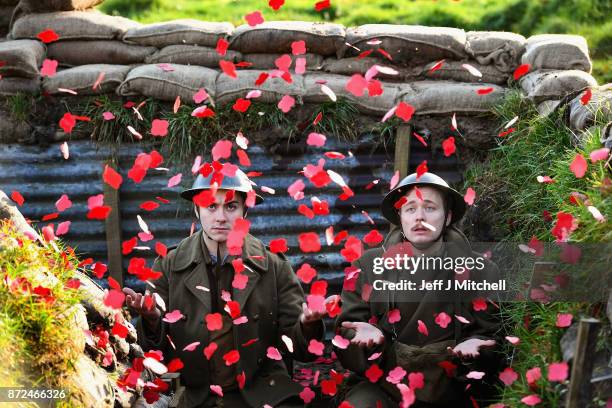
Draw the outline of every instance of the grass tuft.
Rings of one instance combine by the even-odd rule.
[[[65,286],[73,276],[78,260],[60,243],[48,244],[44,248],[16,233],[9,221],[0,221],[0,275],[2,279],[0,286],[0,370],[2,386],[13,386],[59,388],[66,390],[70,397],[58,406],[78,406],[74,401],[83,400],[82,392],[65,379],[73,370],[75,363],[83,351],[85,340],[81,329],[74,325],[74,313],[81,300],[80,291]]]

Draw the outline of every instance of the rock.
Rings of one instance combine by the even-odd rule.
[[[140,358],[144,357],[144,353],[141,347],[136,343],[133,343],[129,344],[129,353],[128,357],[131,362],[134,358]]]
[[[75,371],[66,375],[61,381],[63,384],[71,384],[73,391],[78,389],[78,392],[71,392],[71,402],[73,406],[79,406],[93,408],[110,408],[114,406],[115,397],[112,383],[105,371],[86,356],[82,355],[75,363]]]
[[[11,220],[17,231],[24,234],[32,239],[42,242],[40,235],[27,223],[25,219],[11,199],[0,189],[0,219],[7,219]]]
[[[129,343],[133,343],[137,342],[137,331],[133,324],[129,321],[125,320],[123,324],[127,327],[128,330],[128,334],[125,340]]]
[[[114,350],[118,360],[123,360],[128,357],[130,349],[130,345],[126,340],[115,335],[114,334],[111,338],[113,342]]]
[[[134,391],[123,390],[123,389],[115,384],[113,386],[115,394],[115,398],[114,407],[117,408],[129,408],[133,406],[138,398],[138,394]]]
[[[104,304],[104,290],[88,276],[82,273],[77,271],[74,276],[81,281],[80,291],[84,294],[84,299],[82,303],[87,313],[87,318],[90,324],[90,325],[101,324],[106,327],[112,327],[114,323],[114,316],[116,311]]]

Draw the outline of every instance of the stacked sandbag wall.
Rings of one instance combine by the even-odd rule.
[[[246,24],[235,28],[231,23],[180,20],[144,25],[119,17],[106,15],[89,8],[100,0],[46,0],[36,7],[34,1],[21,1],[17,7],[8,40],[0,43],[0,60],[10,60],[0,70],[0,95],[41,92],[50,95],[91,95],[111,93],[127,97],[146,97],[171,102],[180,96],[182,103],[193,103],[194,94],[203,89],[209,97],[203,102],[213,107],[230,103],[254,90],[262,91],[258,101],[277,104],[286,94],[292,96],[298,104],[316,104],[330,100],[330,91],[354,103],[362,114],[380,119],[402,101],[416,108],[412,124],[428,134],[448,133],[450,121],[431,120],[431,117],[455,115],[463,127],[467,142],[486,145],[498,133],[488,128],[490,111],[503,97],[508,88],[516,84],[544,115],[570,95],[576,95],[588,88],[598,93],[597,81],[590,75],[591,63],[585,38],[572,35],[537,35],[526,39],[519,34],[504,32],[472,32],[454,28],[404,25],[372,24],[347,28],[339,24],[290,21],[266,22],[253,27]],[[57,73],[40,78],[42,58],[58,64]],[[52,30],[59,38],[45,45],[37,38],[44,30]],[[516,69],[523,64],[529,64],[528,72],[515,80]],[[577,114],[582,119],[571,122],[588,127],[589,115]],[[371,69],[374,65],[382,66],[374,76]],[[360,84],[362,88],[347,86],[350,81]],[[303,41],[305,47],[296,46],[296,41]]]

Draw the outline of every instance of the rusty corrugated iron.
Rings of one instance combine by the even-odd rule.
[[[250,211],[251,232],[267,244],[274,238],[286,238],[289,249],[286,255],[296,269],[305,262],[310,263],[319,273],[318,279],[328,279],[330,291],[339,292],[344,274],[343,269],[348,265],[340,255],[341,246],[326,246],[324,230],[332,224],[336,233],[345,229],[360,238],[376,227],[383,235],[388,229],[388,224],[381,215],[378,207],[393,174],[393,146],[384,147],[378,143],[378,135],[364,134],[356,143],[349,143],[329,138],[324,148],[314,148],[301,143],[294,143],[283,149],[283,154],[270,154],[263,147],[252,145],[248,151],[253,166],[244,170],[263,172],[262,176],[254,179],[258,186],[266,186],[276,191],[275,195],[261,193],[267,201]],[[112,153],[108,147],[97,147],[92,141],[70,141],[70,159],[64,160],[57,144],[46,146],[0,145],[0,188],[9,194],[14,190],[20,191],[27,200],[21,210],[25,216],[33,220],[40,220],[43,215],[55,212],[55,201],[63,194],[68,194],[74,205],[51,222],[72,221],[70,232],[62,237],[84,257],[92,257],[97,261],[107,263],[105,226],[104,221],[87,220],[87,197],[103,192],[101,176],[104,162],[110,158]],[[179,172],[179,168],[163,162],[162,167],[168,167],[170,171],[150,170],[144,180],[137,184],[126,176],[137,154],[152,150],[140,144],[124,144],[118,150],[119,171],[125,179],[120,189],[120,204],[123,240],[136,236],[140,230],[136,216],[141,215],[155,236],[155,240],[138,244],[152,247],[157,239],[171,247],[188,235],[194,219],[189,205],[177,196],[181,188],[190,185],[193,179],[189,171],[183,171],[182,185],[172,188],[166,187],[169,177]],[[321,189],[317,189],[299,173],[305,165],[317,163],[325,151],[339,151],[348,157],[342,160],[326,158],[325,168],[340,173],[356,195],[345,201],[338,199],[341,189],[333,183]],[[436,172],[453,184],[461,180],[456,158],[432,157],[430,152],[414,139],[411,144],[410,173],[423,160],[427,160],[430,171]],[[298,204],[310,205],[312,195],[329,202],[330,214],[309,219],[297,212]],[[322,243],[322,250],[315,255],[300,253],[297,234],[308,231],[318,232]],[[306,184],[305,199],[298,202],[289,197],[286,190],[300,176]],[[171,204],[163,204],[151,213],[138,207],[143,201],[154,200],[157,195],[171,200]],[[145,257],[150,266],[154,258],[154,251],[135,250],[123,260],[125,272],[129,259],[135,256]],[[142,290],[144,285],[132,276],[124,272],[126,285]],[[381,181],[368,191],[366,186],[376,179]],[[374,223],[370,222],[362,211],[366,212]],[[47,223],[37,223],[39,229]]]

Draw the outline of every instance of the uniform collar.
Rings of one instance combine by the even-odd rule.
[[[212,263],[211,257],[205,247],[203,240],[203,232],[200,228],[198,232],[185,239],[177,246],[174,258],[174,270],[179,271],[186,269],[192,265],[201,263],[203,261],[208,264]],[[258,272],[265,272],[268,268],[268,259],[265,246],[260,240],[249,234],[247,234],[244,240],[243,245],[242,259],[244,264]]]

